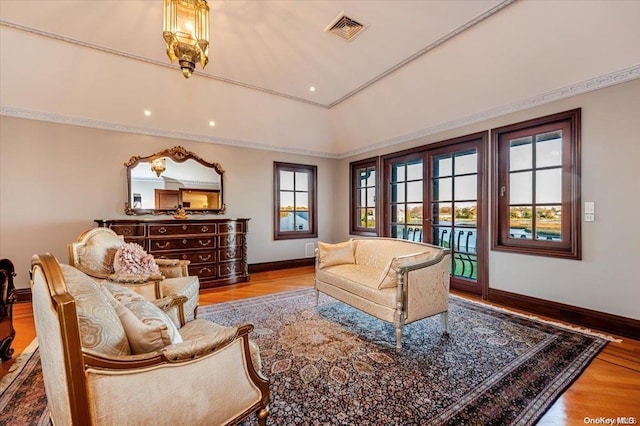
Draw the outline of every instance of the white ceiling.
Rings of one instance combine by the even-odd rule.
[[[209,63],[203,71],[198,64],[193,78],[185,81],[176,64],[170,65],[162,38],[162,0],[46,1],[0,1],[2,49],[0,104],[5,115],[21,115],[70,123],[217,142],[330,155],[343,154],[420,133],[467,116],[609,74],[640,65],[639,40],[620,40],[639,34],[640,1],[573,1],[539,2],[487,0],[413,1],[220,1],[210,0],[211,40]],[[430,119],[398,117],[397,125],[378,130],[372,135],[361,133],[342,122],[369,109],[370,103],[382,104],[373,116],[389,117],[384,105],[391,93],[398,93],[392,104],[421,103],[406,84],[439,69],[437,60],[451,68],[432,88],[419,84],[427,93],[448,92],[458,102],[432,112],[443,98],[415,109]],[[452,62],[459,48],[478,66],[478,74],[499,62],[491,55],[502,54],[502,60],[513,59],[518,75],[491,81],[471,79]],[[350,43],[322,31],[341,11],[369,26]],[[610,52],[589,40],[589,34],[570,33],[571,28],[586,32],[600,21],[608,29],[604,32],[623,44]],[[574,61],[553,77],[539,71],[557,65],[555,58],[573,50],[581,61],[586,53],[593,55],[587,67]],[[459,94],[466,81],[494,91],[496,84],[511,95],[481,98],[469,88],[467,100]],[[145,119],[140,112],[144,108],[152,109],[156,123]],[[568,17],[579,22],[566,26],[557,24]],[[367,128],[368,111],[358,125]],[[215,131],[204,124],[216,120]],[[543,64],[548,51],[553,62]],[[288,134],[282,128],[284,123],[291,123]],[[167,111],[168,99],[173,99],[173,108]],[[353,134],[347,141],[338,134]]]

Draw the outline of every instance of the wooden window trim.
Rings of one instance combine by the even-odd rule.
[[[380,164],[379,157],[373,157],[349,163],[350,164],[350,219],[350,234],[364,236],[378,236],[380,227],[381,216],[380,215]],[[357,215],[357,183],[356,170],[367,167],[373,167],[376,173],[375,194],[375,213],[376,223],[375,228],[365,228],[358,226],[359,221]]]
[[[581,109],[572,110],[493,129],[492,158],[492,249],[498,251],[581,260],[581,191],[580,187],[581,173]],[[562,200],[563,220],[562,233],[567,236],[565,243],[550,242],[541,240],[507,238],[509,226],[508,202],[501,202],[500,191],[501,183],[506,182],[509,171],[506,156],[501,148],[501,141],[506,140],[506,135],[510,135],[512,139],[526,134],[541,133],[547,130],[561,128],[562,126],[570,132],[568,140],[563,139],[563,159],[562,163],[563,177],[563,195]]]
[[[292,163],[278,162],[274,162],[274,240],[304,239],[305,238],[317,238],[318,233],[317,228],[317,166]],[[280,170],[299,172],[305,172],[309,173],[311,180],[309,187],[309,230],[305,231],[280,231]]]

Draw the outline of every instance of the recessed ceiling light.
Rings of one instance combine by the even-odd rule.
[[[216,121],[211,120],[210,122],[209,120],[209,125],[210,127],[214,127],[216,123],[214,122]]]
[[[151,115],[151,111],[147,109],[144,110],[144,115],[148,117],[149,116]]]
[[[309,91],[314,92],[316,90],[315,86],[310,86],[309,89]]]

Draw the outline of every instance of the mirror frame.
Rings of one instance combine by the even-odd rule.
[[[220,209],[184,209],[185,214],[224,214],[226,211],[226,206],[224,202],[224,170],[219,163],[211,163],[206,161],[196,154],[187,150],[179,145],[174,147],[157,152],[148,156],[133,156],[124,164],[127,168],[127,181],[128,189],[127,193],[128,197],[125,203],[125,213],[128,215],[143,215],[147,214],[156,215],[174,215],[179,212],[173,209],[151,209],[131,208],[130,203],[132,196],[132,190],[131,173],[132,169],[140,163],[146,162],[150,163],[154,160],[164,157],[169,158],[176,162],[182,163],[190,159],[194,160],[204,166],[213,169],[220,177]]]

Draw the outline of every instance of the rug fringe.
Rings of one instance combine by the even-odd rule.
[[[15,360],[8,372],[5,376],[0,379],[0,394],[2,394],[6,389],[21,372],[24,367],[31,356],[38,347],[38,342],[36,337],[24,350]]]
[[[556,321],[548,320],[543,319],[535,315],[529,314],[525,314],[505,308],[497,306],[484,302],[472,300],[462,297],[456,295],[450,294],[450,297],[458,298],[467,302],[475,304],[495,310],[504,312],[521,317],[556,326],[562,328],[601,338],[611,342],[622,343],[623,339],[616,338],[610,335],[595,331],[585,327],[576,326]]]

